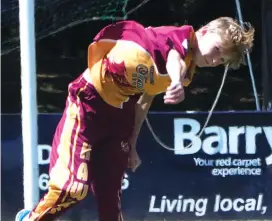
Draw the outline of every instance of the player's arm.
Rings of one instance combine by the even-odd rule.
[[[182,82],[185,76],[186,70],[186,65],[184,61],[181,57],[177,50],[173,49],[171,49],[168,54],[167,58],[166,69],[173,83],[178,83]]]
[[[167,72],[171,79],[171,84],[167,89],[164,99],[165,103],[170,104],[176,104],[182,101],[184,98],[183,82],[185,77],[186,71],[186,65],[184,61],[181,57],[179,53],[175,49],[171,49],[168,54],[166,65]]]
[[[135,171],[141,163],[141,161],[137,152],[136,147],[136,143],[142,124],[147,115],[149,109],[153,100],[154,96],[146,95],[148,94],[143,94],[138,101],[135,106],[135,120],[134,127],[131,138],[130,143],[131,141],[131,149],[129,157],[128,166],[132,171],[132,172],[136,172]]]
[[[143,94],[139,99],[135,106],[135,116],[134,127],[130,142],[131,142],[133,148],[136,148],[136,144],[137,138],[139,134],[142,124],[146,117],[150,107],[154,98],[154,96],[153,95]]]

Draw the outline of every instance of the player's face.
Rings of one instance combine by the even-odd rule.
[[[223,54],[223,50],[221,46],[222,44],[222,40],[219,34],[213,33],[208,31],[204,29],[200,31],[197,35],[198,45],[198,47],[195,52],[194,59],[197,66],[202,67],[214,67],[225,63],[228,58],[228,57],[224,52]]]

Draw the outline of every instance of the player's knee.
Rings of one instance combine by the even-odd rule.
[[[70,197],[78,201],[83,200],[87,195],[89,190],[89,186],[86,182],[74,181],[69,192]]]

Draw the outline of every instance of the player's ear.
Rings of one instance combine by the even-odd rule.
[[[208,32],[208,28],[209,27],[205,26],[201,28],[199,32],[201,36],[203,36]]]

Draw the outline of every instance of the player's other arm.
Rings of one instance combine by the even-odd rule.
[[[129,161],[128,167],[134,172],[141,163],[141,161],[138,155],[136,148],[136,144],[138,136],[144,120],[145,120],[146,117],[153,100],[154,96],[149,95],[147,94],[143,94],[138,101],[135,106],[135,116],[134,127],[130,141],[131,143],[132,148],[130,152]]]
[[[185,63],[177,51],[172,48],[169,52],[167,61],[166,68],[170,77],[172,81],[171,85],[168,88],[164,97],[165,102],[170,103],[178,103],[184,99],[183,81],[185,76],[186,69],[186,65]],[[134,129],[131,138],[131,142],[132,146],[135,146],[142,124],[147,115],[149,109],[152,103],[154,96],[144,93],[139,99],[135,106],[135,116]]]
[[[185,99],[184,95],[183,82],[185,77],[186,71],[186,65],[184,61],[181,57],[177,50],[173,49],[171,49],[168,54],[166,66],[167,71],[171,79],[171,84],[167,89],[166,93],[164,97],[164,102],[167,104],[175,104],[179,103]]]
[[[150,107],[154,98],[154,96],[153,95],[149,95],[145,93],[139,99],[135,106],[135,116],[134,127],[133,132],[131,138],[131,142],[132,146],[136,146],[137,137],[138,137],[142,124],[146,117]]]

